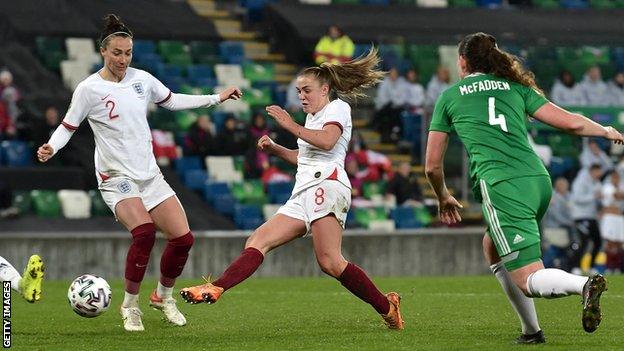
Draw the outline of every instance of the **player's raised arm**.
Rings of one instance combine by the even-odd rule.
[[[560,107],[553,103],[549,102],[540,107],[533,115],[533,117],[544,123],[572,134],[591,137],[603,137],[616,143],[620,144],[624,144],[624,138],[621,133],[616,130],[612,127],[606,127],[582,115],[576,113],[572,113]]]
[[[264,135],[258,140],[257,145],[258,149],[268,152],[296,166],[297,165],[298,149],[289,149],[276,143],[267,135]]]

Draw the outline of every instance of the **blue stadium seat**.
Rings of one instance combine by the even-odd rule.
[[[209,78],[213,78],[215,77],[214,73],[213,68],[207,65],[204,65],[199,64],[195,65],[191,65],[187,66],[187,74],[188,78],[192,80],[194,79]]]
[[[156,53],[147,53],[140,56],[135,59],[137,66],[155,75],[157,75],[158,67],[164,63],[160,55]]]
[[[208,178],[207,171],[200,169],[191,169],[185,171],[183,180],[185,185],[189,188],[195,190],[200,190],[204,189],[205,184]]]
[[[233,195],[229,194],[220,194],[215,197],[213,206],[218,213],[232,217],[234,212],[234,208],[237,202]]]
[[[180,91],[181,87],[187,83],[185,79],[183,77],[177,76],[162,76],[164,77],[159,77],[162,83],[173,92],[177,92]]]
[[[237,204],[234,207],[234,213],[233,218],[236,225],[239,229],[252,230],[260,226],[263,222],[263,218],[261,210],[258,206]]]
[[[226,112],[218,111],[212,111],[211,115],[212,119],[212,121],[215,125],[216,131],[218,132],[222,130],[224,125],[224,123],[225,119],[230,115]]]
[[[479,7],[493,8],[497,8],[502,6],[502,0],[477,0],[476,2]]]
[[[367,44],[355,44],[354,54],[354,58],[357,57],[367,54],[371,47],[371,44],[369,43]]]
[[[391,1],[387,0],[361,0],[361,4],[370,5],[389,5]]]
[[[14,141],[4,140],[0,145],[0,153],[2,153],[2,158],[5,164],[9,167],[26,167],[32,165],[32,159],[33,155],[27,143],[22,141]]]
[[[169,64],[160,64],[157,68],[157,73],[158,77],[182,77],[183,75],[183,69],[181,66]]]
[[[406,229],[419,228],[423,226],[421,222],[416,218],[415,210],[414,207],[402,206],[397,207],[391,211],[391,217],[394,221],[397,229]]]
[[[147,54],[151,54],[155,53],[156,49],[155,43],[153,41],[147,40],[134,40],[133,43],[132,51],[133,57],[140,60],[140,58]]]
[[[350,209],[347,214],[346,223],[346,228],[354,228],[358,227],[358,224],[356,220],[355,219],[355,211],[352,209]]]
[[[204,169],[202,165],[203,161],[199,156],[185,156],[175,160],[175,170],[178,176],[182,177],[186,170],[199,170]]]
[[[242,43],[233,41],[224,41],[219,44],[219,50],[220,56],[224,59],[229,63],[241,63],[245,57],[243,45]],[[239,60],[241,62],[235,62]]]
[[[204,196],[207,201],[212,204],[217,196],[222,195],[231,195],[230,189],[227,183],[223,182],[207,182],[204,187]]]
[[[218,85],[216,78],[190,78],[190,82],[191,82],[193,86],[204,88],[212,89]]]
[[[274,182],[267,185],[267,192],[271,203],[278,204],[282,204],[286,202],[290,197],[294,186],[294,182]]]
[[[589,7],[588,1],[584,0],[560,0],[560,5],[562,8],[575,9],[585,9]]]

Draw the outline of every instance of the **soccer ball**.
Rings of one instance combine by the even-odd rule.
[[[111,288],[105,279],[94,275],[86,274],[76,278],[71,284],[68,290],[68,301],[74,312],[83,317],[90,318],[98,316],[106,311],[110,306],[112,295]]]

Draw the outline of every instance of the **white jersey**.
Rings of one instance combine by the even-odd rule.
[[[145,180],[153,178],[160,172],[153,153],[151,132],[147,120],[147,110],[150,102],[163,103],[171,97],[171,91],[148,72],[132,68],[128,68],[124,77],[119,83],[105,80],[96,72],[80,83],[75,89],[70,107],[62,123],[67,129],[76,130],[82,121],[87,117],[95,138],[95,166],[97,177],[99,182],[110,177],[122,175],[136,180]]]
[[[624,201],[616,199],[615,196],[616,192],[620,191],[624,191],[624,187],[620,186],[619,189],[611,182],[609,181],[604,183],[601,190],[602,192],[602,207],[608,207],[615,206],[620,207],[620,209],[624,208]]]
[[[327,179],[335,179],[351,189],[350,181],[344,169],[344,165],[349,143],[351,138],[352,129],[351,110],[349,104],[339,99],[336,99],[327,104],[323,109],[315,114],[306,115],[305,128],[316,130],[322,130],[325,125],[335,125],[341,128],[342,133],[332,150],[325,151],[318,148],[301,139],[297,139],[298,149],[296,181],[292,194],[296,194]]]

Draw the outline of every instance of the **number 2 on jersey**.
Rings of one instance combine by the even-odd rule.
[[[115,102],[111,100],[108,100],[105,105],[107,107],[105,108],[110,108],[109,112],[109,118],[112,119],[119,117],[119,115],[117,114],[113,114],[113,111],[115,107]],[[109,106],[110,104],[110,107]]]
[[[503,114],[496,115],[495,104],[495,99],[494,97],[490,97],[489,96],[488,101],[489,124],[494,126],[495,125],[500,125],[500,127],[504,132],[508,132],[508,130],[505,117]]]

